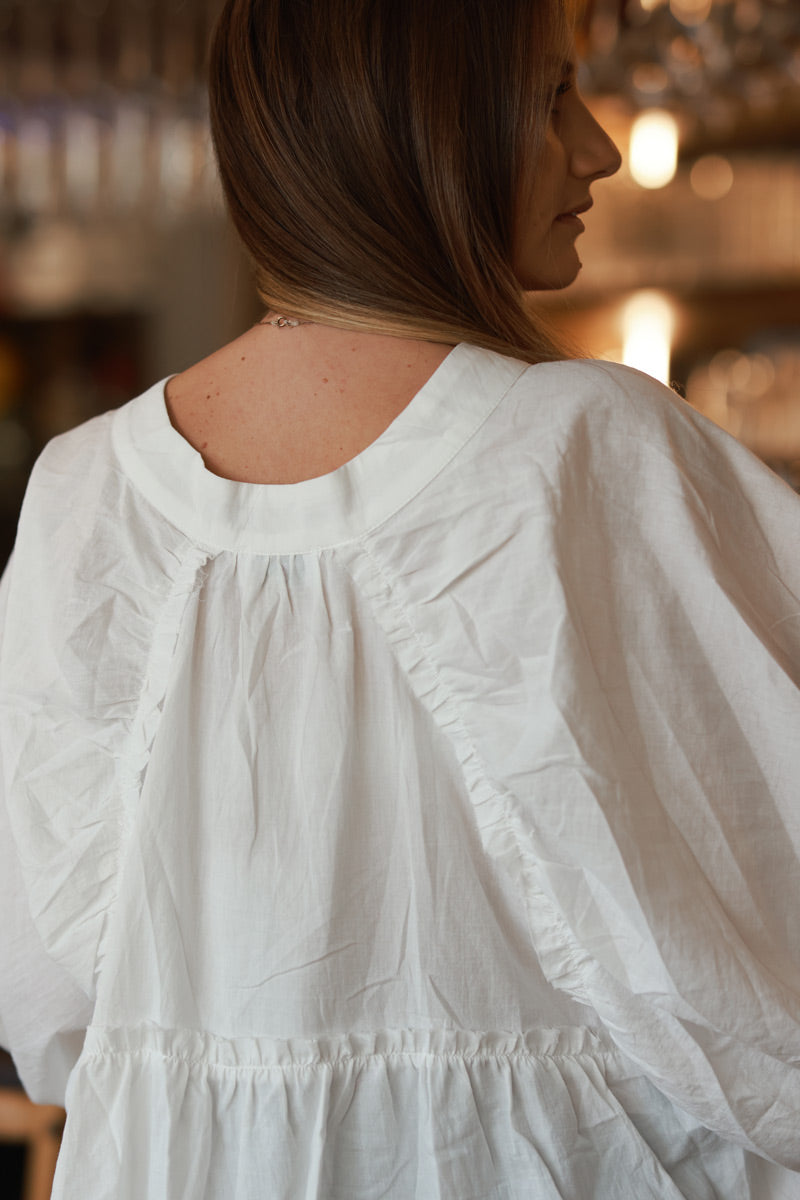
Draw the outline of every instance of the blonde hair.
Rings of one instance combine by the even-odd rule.
[[[562,0],[334,0],[226,0],[210,49],[210,96],[212,129],[222,182],[232,219],[252,260],[260,296],[270,310],[328,324],[447,343],[465,341],[531,362],[565,357],[554,338],[534,315],[511,267],[514,201],[525,161],[538,153],[571,38]]]

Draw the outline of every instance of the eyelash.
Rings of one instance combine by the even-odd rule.
[[[568,80],[565,80],[556,88],[553,100],[551,111],[553,114],[558,115],[558,103],[561,97],[570,91],[572,87],[572,82]]]

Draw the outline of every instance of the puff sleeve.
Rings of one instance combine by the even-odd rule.
[[[569,455],[560,458],[552,576],[561,612],[548,644],[549,696],[514,756],[506,810],[537,944],[550,982],[596,1009],[615,1041],[673,1101],[719,1133],[783,1165],[800,1170],[800,498],[745,449],[645,376],[611,367],[594,369],[597,397],[571,429]]]
[[[137,797],[158,708],[159,664],[167,662],[175,625],[168,601],[182,590],[181,557],[185,539],[167,526],[158,541],[147,528],[150,511],[117,468],[110,435],[111,413],[51,442],[38,460],[28,486],[12,560],[3,579],[0,636],[0,754],[2,761],[2,893],[0,1015],[3,1038],[33,1099],[62,1102],[66,1078],[79,1053],[95,999],[117,893],[127,817]]]
[[[615,1042],[668,1097],[710,1129],[792,1169],[800,1171],[800,497],[740,445],[646,375],[610,364],[586,362],[532,366],[516,384],[470,463],[473,504],[450,498],[445,481],[428,502],[435,515],[397,545],[378,530],[369,547],[385,581],[374,585],[375,603],[387,612],[386,629],[400,628],[389,607],[406,612],[405,634],[391,632],[422,693],[458,747],[487,851],[507,869],[526,905],[533,942],[550,983],[596,1011]],[[447,554],[448,539],[471,548],[466,563]]]

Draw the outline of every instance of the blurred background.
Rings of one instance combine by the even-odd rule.
[[[221,0],[0,0],[0,563],[9,552],[29,467],[45,440],[203,356],[245,328],[259,312],[250,276],[223,213],[208,132],[204,79],[205,46]],[[542,297],[542,306],[589,355],[627,361],[671,382],[695,405],[750,445],[789,479],[797,480],[800,461],[800,8],[796,0],[592,0],[583,19],[581,83],[592,105],[623,150],[627,165],[615,180],[603,184],[580,243],[585,266],[578,283],[563,294]]]
[[[137,394],[148,385],[204,356],[258,319],[259,307],[246,263],[226,222],[209,142],[204,80],[205,50],[220,0],[0,0],[0,566],[10,550],[28,471],[48,438]],[[674,385],[688,401],[741,439],[796,487],[800,479],[800,10],[797,0],[592,0],[582,21],[580,81],[590,104],[624,152],[626,165],[615,179],[601,185],[580,246],[585,267],[574,288],[540,298],[551,319],[590,355],[627,361]],[[9,1060],[0,1058],[0,1139],[17,1147],[0,1152],[0,1197],[46,1197],[60,1126],[59,1110],[34,1112],[17,1090]]]
[[[625,162],[619,175],[596,186],[596,203],[579,244],[585,266],[575,286],[541,302],[591,355],[630,363],[673,385],[687,400],[750,447],[796,487],[800,481],[800,8],[799,0],[593,0],[584,20],[582,84],[594,111],[622,149]]]
[[[21,497],[32,461],[47,439],[96,413],[126,401],[158,379],[182,369],[241,332],[260,313],[248,270],[224,216],[209,140],[204,75],[206,47],[221,0],[0,0],[0,563],[11,549]]]

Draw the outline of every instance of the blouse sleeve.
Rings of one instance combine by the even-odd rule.
[[[0,812],[3,868],[0,887],[0,1024],[22,1079],[34,1099],[62,1102],[65,1079],[80,1050],[84,1031],[93,1008],[115,907],[128,818],[146,766],[148,739],[157,716],[157,701],[148,692],[155,631],[180,569],[186,539],[169,527],[154,529],[155,515],[133,490],[115,462],[107,415],[50,442],[35,466],[25,497],[13,558],[2,584],[3,610],[0,628]],[[158,646],[168,663],[168,640]]]
[[[374,530],[358,573],[419,693],[453,741],[467,780],[485,850],[507,873],[526,910],[532,943],[550,983],[594,1010],[621,1051],[673,1102],[710,1130],[784,1166],[800,1171],[800,497],[746,449],[648,376],[610,363],[564,362],[533,366],[523,374],[457,464],[464,480],[443,472],[415,524]]]
[[[511,812],[526,865],[530,910],[550,981],[597,1010],[614,1039],[676,1103],[727,1138],[800,1171],[800,498],[744,448],[646,377],[620,368],[594,368],[606,375],[593,408],[587,408],[562,469],[555,562],[564,612],[551,648],[550,734],[528,733],[535,750],[528,775],[514,781],[521,804]]]
[[[647,375],[609,363],[564,362],[535,365],[523,373],[454,468],[432,484],[418,518],[372,531],[357,572],[418,692],[452,740],[465,774],[485,850],[506,871],[526,911],[532,943],[549,982],[596,1012],[619,1049],[671,1100],[708,1129],[792,1170],[800,1170],[800,497],[748,451]]]
[[[18,859],[16,843],[10,825],[7,804],[4,795],[0,800],[0,991],[0,1043],[12,1051],[18,1073],[30,1097],[38,1103],[63,1103],[68,1075],[80,1053],[91,1010],[90,1001],[65,969],[58,965],[46,951],[30,915],[27,890]],[[0,586],[0,629],[4,623],[6,603],[12,569],[9,563]]]

